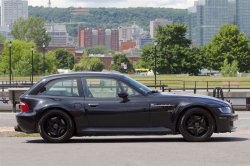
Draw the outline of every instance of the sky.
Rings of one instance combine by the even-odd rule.
[[[71,6],[84,8],[85,7],[92,7],[96,8],[101,7],[114,7],[118,8],[137,7],[157,7],[176,8],[185,9],[189,7],[193,6],[195,0],[51,0],[51,6],[61,8],[61,7],[66,8]],[[28,4],[32,6],[42,6],[47,7],[48,5],[48,1],[50,0],[28,0]]]

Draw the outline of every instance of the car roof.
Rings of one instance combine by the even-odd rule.
[[[72,77],[77,76],[75,77],[84,76],[109,76],[118,77],[122,77],[125,75],[121,74],[114,73],[100,72],[74,72],[74,73],[58,74],[51,75],[47,76],[41,77],[41,79],[51,79],[63,77]]]

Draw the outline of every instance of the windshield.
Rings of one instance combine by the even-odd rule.
[[[152,90],[147,87],[144,85],[126,76],[122,77],[125,78],[123,79],[136,87],[141,90],[145,93],[148,93],[152,91]]]

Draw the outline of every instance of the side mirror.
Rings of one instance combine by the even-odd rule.
[[[127,98],[128,96],[129,95],[125,92],[118,92],[118,96],[121,98]]]

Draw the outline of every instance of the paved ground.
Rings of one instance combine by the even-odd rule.
[[[250,145],[250,133],[235,133],[233,134],[216,134],[211,138],[209,142],[201,143],[191,143],[187,142],[180,136],[167,136],[145,137],[101,137],[75,138],[64,144],[50,144],[46,143],[40,138],[22,138],[4,137],[0,138],[0,166],[8,166],[12,165],[25,166],[43,165],[64,166],[74,165],[99,166],[162,166],[170,165],[177,166],[232,166],[249,166],[250,160],[250,155],[249,151]]]
[[[215,134],[212,137],[208,142],[202,143],[193,143],[187,142],[179,135],[162,136],[124,137],[84,137],[71,139],[68,143],[62,144],[53,144],[45,143],[42,138],[30,138],[0,137],[0,166],[18,165],[22,166],[47,165],[55,165],[66,166],[70,165],[107,166],[159,166],[163,165],[184,166],[212,166],[216,165],[231,166],[250,166],[250,112],[238,112],[239,116],[239,120],[235,122],[239,132],[235,133]],[[9,127],[15,125],[15,118],[14,114],[6,113],[4,114],[0,114],[0,127]]]

